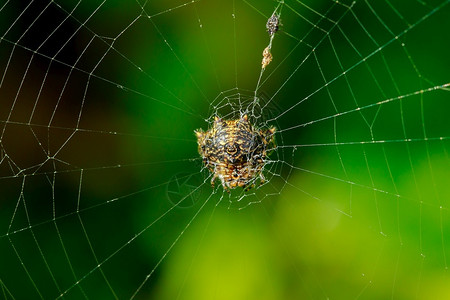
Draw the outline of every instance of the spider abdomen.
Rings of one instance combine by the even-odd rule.
[[[265,163],[266,155],[266,149],[268,145],[274,143],[274,138],[275,128],[271,128],[267,130],[255,130],[249,121],[247,115],[243,115],[240,119],[232,120],[226,120],[216,117],[212,128],[205,132],[201,130],[196,131],[199,152],[203,159],[205,166],[212,172],[213,176],[211,181],[212,185],[217,178],[221,181],[222,185],[226,190],[231,188],[240,187],[251,187],[258,176],[263,182],[262,170]]]

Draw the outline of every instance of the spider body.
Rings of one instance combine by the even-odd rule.
[[[247,115],[243,115],[241,118],[233,120],[226,120],[216,117],[212,128],[205,132],[200,129],[195,131],[197,138],[199,154],[202,156],[204,164],[213,175],[211,182],[213,187],[216,179],[220,180],[222,185],[225,190],[241,187],[248,189],[252,187],[255,179],[259,177],[262,184],[265,180],[262,171],[264,165],[267,157],[267,151],[274,146],[274,137],[275,129],[274,127],[264,130],[259,130],[255,129],[248,119]]]

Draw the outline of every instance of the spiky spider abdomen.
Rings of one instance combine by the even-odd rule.
[[[261,184],[265,181],[262,171],[267,159],[267,152],[274,147],[275,143],[274,139],[275,127],[264,130],[259,130],[255,129],[248,119],[248,115],[243,115],[241,118],[233,120],[226,120],[216,117],[212,128],[205,132],[201,129],[195,131],[197,138],[199,154],[202,156],[205,166],[212,172],[213,176],[211,182],[213,186],[216,179],[220,179],[222,185],[225,190],[232,189],[238,187],[251,188],[259,176]]]

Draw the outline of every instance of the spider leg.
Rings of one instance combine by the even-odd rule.
[[[226,184],[223,178],[224,177],[219,177],[221,181],[223,188],[226,192],[230,193],[230,190]]]
[[[230,192],[229,189],[226,184],[222,176],[215,173],[214,174],[211,180],[211,185],[214,189],[215,183],[215,181],[217,178],[220,179],[222,185],[224,190],[228,192]]]
[[[260,185],[264,184],[266,180],[262,172],[261,171],[259,175],[260,179]]]
[[[211,180],[211,185],[213,189],[215,185],[215,180],[218,178],[217,174],[214,174]]]
[[[248,184],[243,186],[245,192],[249,191],[251,189],[256,185],[254,184]]]

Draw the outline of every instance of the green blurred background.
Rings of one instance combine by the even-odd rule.
[[[448,264],[450,252],[449,178],[450,172],[449,78],[450,12],[448,1],[286,1],[281,7],[277,1],[56,1],[10,1],[0,7],[0,130],[0,297],[6,299],[65,298],[214,299],[450,299]],[[267,105],[263,117],[278,129],[276,150],[265,174],[271,183],[246,193],[235,191],[229,195],[220,188],[213,190],[199,158],[193,130],[207,127],[216,107],[252,97],[260,74],[262,53],[269,40],[264,24],[277,6],[281,11],[281,28],[274,38],[272,48],[273,60],[263,74],[257,96]]]

